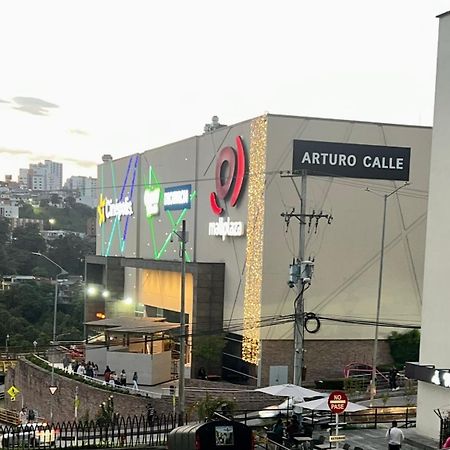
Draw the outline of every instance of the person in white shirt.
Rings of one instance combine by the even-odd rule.
[[[397,427],[397,421],[393,421],[392,423],[392,427],[388,430],[386,434],[386,439],[387,437],[388,441],[389,450],[400,450],[404,437],[402,430]]]

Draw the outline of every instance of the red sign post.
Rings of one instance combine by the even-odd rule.
[[[328,405],[330,409],[331,412],[336,414],[340,414],[344,412],[348,404],[348,400],[347,396],[345,392],[339,391],[333,391],[329,396],[328,401]]]

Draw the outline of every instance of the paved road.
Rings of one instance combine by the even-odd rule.
[[[347,430],[343,431],[347,437],[346,442],[349,443],[352,449],[356,446],[364,449],[365,450],[387,450],[388,446],[387,443],[386,434],[387,428],[380,429],[369,429]],[[402,450],[418,450],[407,444],[402,444]],[[403,431],[406,437],[411,429],[410,428]]]

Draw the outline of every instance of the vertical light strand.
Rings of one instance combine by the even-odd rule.
[[[242,359],[253,364],[258,364],[260,356],[260,334],[258,325],[260,321],[263,260],[264,221],[265,201],[265,180],[267,137],[267,116],[261,116],[252,121],[250,127],[250,148],[248,186],[247,246],[246,251],[246,264],[244,298],[244,326],[242,352]]]

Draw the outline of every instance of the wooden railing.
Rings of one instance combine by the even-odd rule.
[[[0,422],[4,424],[13,425],[17,425],[18,423],[18,414],[16,411],[0,408]]]

